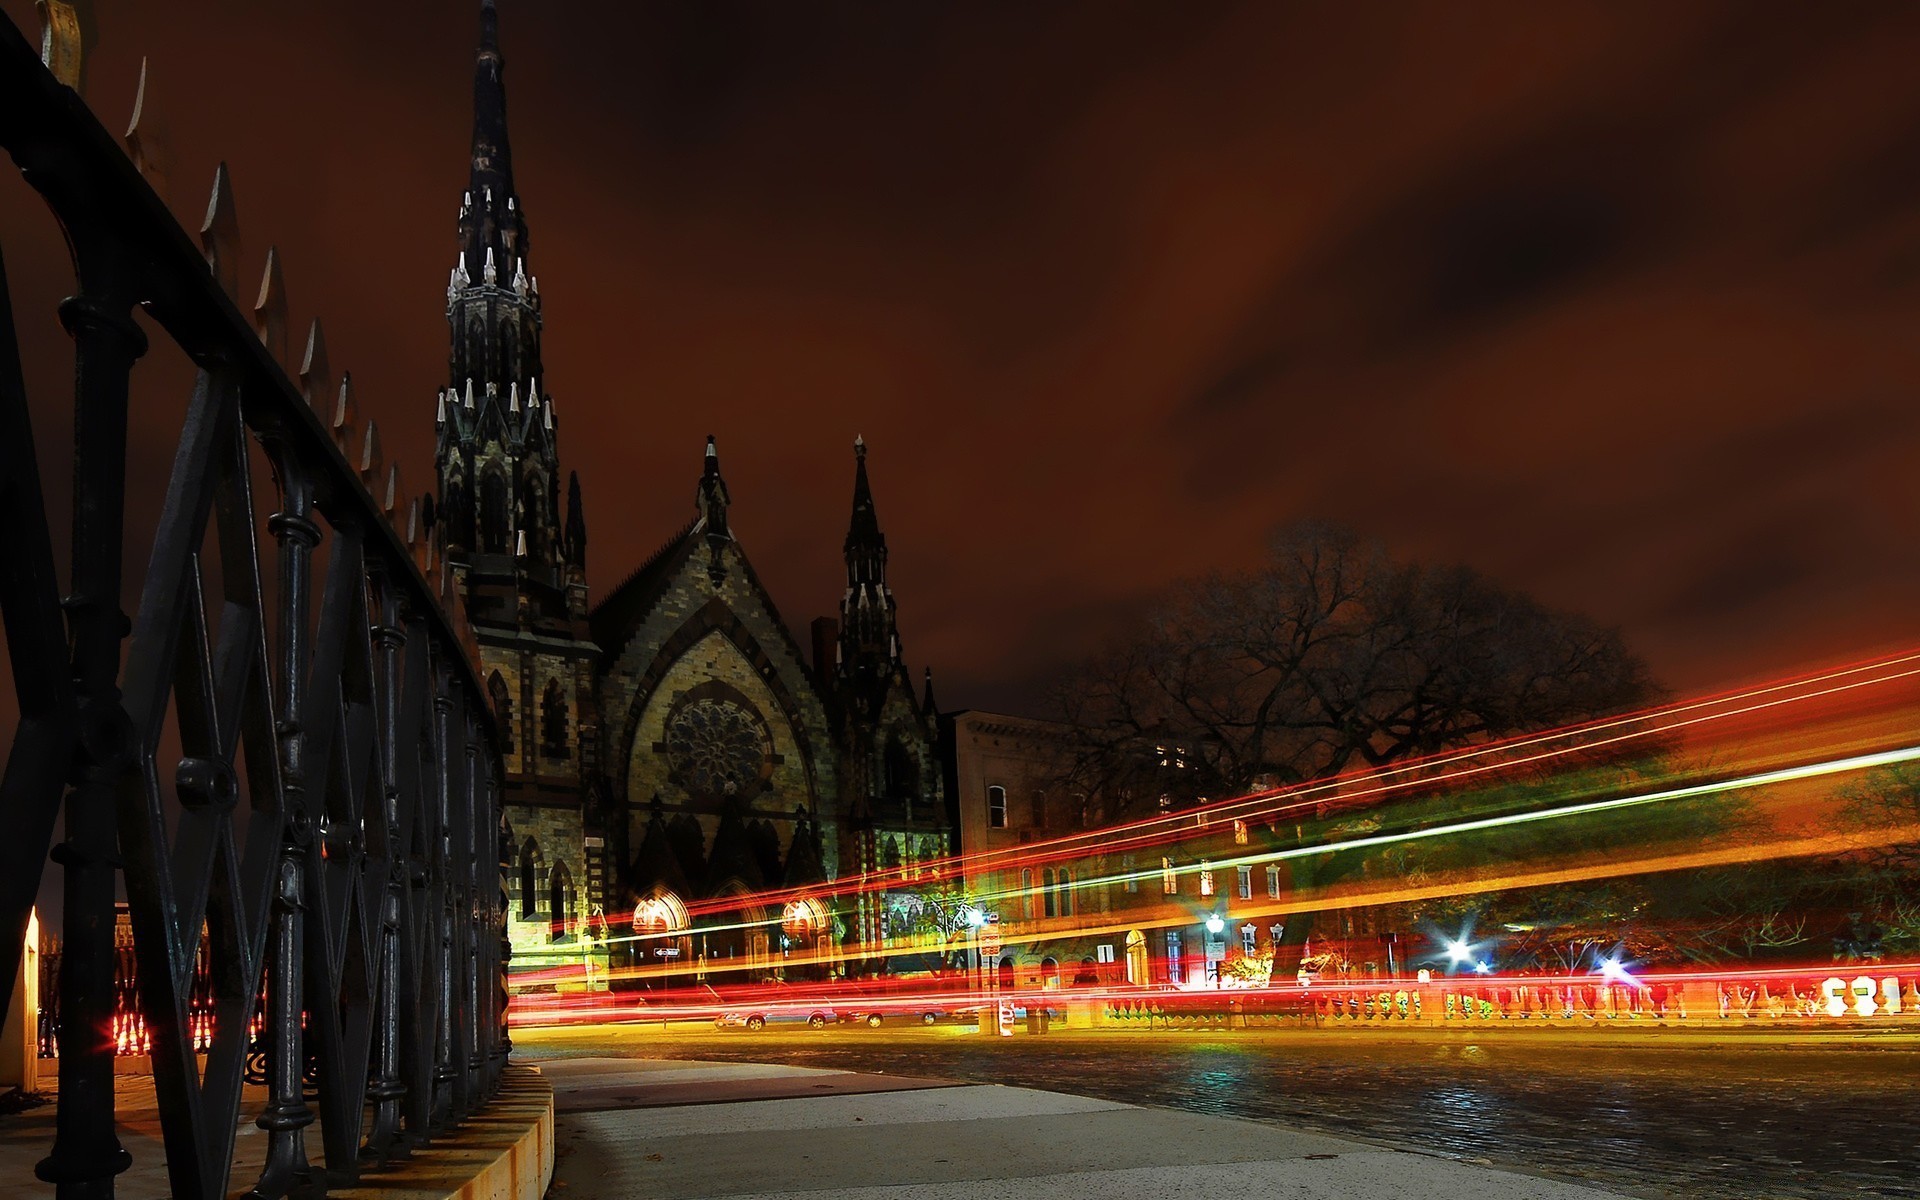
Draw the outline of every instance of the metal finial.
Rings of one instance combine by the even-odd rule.
[[[87,46],[93,39],[93,4],[88,0],[35,0],[43,22],[42,61],[59,82],[79,92],[84,92]]]
[[[210,270],[223,290],[237,299],[237,267],[240,250],[239,230],[227,164],[223,161],[218,166],[200,234],[202,249]]]
[[[300,378],[304,400],[318,412],[325,413],[321,406],[331,400],[332,383],[327,361],[325,342],[320,319],[316,316],[311,324],[300,372]]]
[[[143,57],[133,110],[123,140],[131,160],[156,193],[164,199],[167,181],[167,158],[164,138],[159,128],[159,124],[149,106],[149,87],[148,60]]]
[[[358,471],[363,481],[371,491],[379,477],[383,464],[381,448],[376,421],[370,419],[364,431],[358,463]]]
[[[253,307],[253,324],[257,335],[275,361],[284,366],[287,362],[287,316],[284,284],[281,265],[276,246],[269,246],[256,300]]]
[[[358,417],[350,371],[343,371],[336,402],[330,423],[331,436],[344,454],[350,454],[354,427]],[[370,422],[368,429],[371,435],[372,426]]]

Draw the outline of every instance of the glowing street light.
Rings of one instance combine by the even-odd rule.
[[[1463,941],[1456,939],[1449,939],[1446,944],[1446,952],[1451,963],[1456,966],[1466,962],[1471,958],[1471,947]]]
[[[1217,914],[1212,914],[1206,919],[1205,926],[1208,932],[1218,934],[1224,929],[1224,920]]]

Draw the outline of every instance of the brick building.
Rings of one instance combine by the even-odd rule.
[[[851,516],[843,547],[847,581],[838,617],[813,622],[811,663],[779,614],[729,524],[729,494],[713,437],[695,475],[693,517],[596,606],[586,584],[587,526],[579,476],[570,473],[563,506],[557,418],[541,355],[541,299],[524,205],[512,172],[496,14],[490,0],[482,4],[470,176],[460,207],[458,255],[448,281],[449,375],[436,403],[438,502],[427,505],[436,547],[459,583],[481,672],[505,734],[506,811],[515,863],[509,890],[516,969],[640,963],[758,978],[780,973],[797,953],[821,960],[820,970],[846,970],[841,948],[852,940],[883,946],[908,934],[917,895],[942,883],[921,865],[951,853],[950,818],[939,765],[930,678],[916,695],[905,667],[863,442],[856,438]],[[769,912],[760,892],[796,888]]]

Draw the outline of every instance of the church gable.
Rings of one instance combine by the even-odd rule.
[[[791,840],[790,820],[796,804],[818,813],[822,800],[837,796],[830,725],[811,673],[736,543],[727,540],[715,550],[696,524],[669,545],[596,613],[596,631],[605,655],[600,687],[616,793],[638,812],[658,793],[666,806],[716,814],[725,798],[726,771],[714,763],[700,769],[689,764],[693,738],[704,738],[716,745],[738,742],[744,764],[746,743],[765,738],[767,766],[752,779],[732,778],[751,810],[776,819],[784,843]]]

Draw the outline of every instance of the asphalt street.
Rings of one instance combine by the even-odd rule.
[[[1920,1196],[1920,1050],[1784,1048],[1757,1042],[1732,1048],[1512,1044],[1512,1040],[1375,1041],[1261,1033],[1063,1033],[990,1039],[956,1027],[740,1031],[601,1025],[591,1030],[516,1030],[515,1041],[543,1055],[587,1054],[792,1064],[1013,1085],[1201,1113],[1269,1121],[1285,1127],[1432,1151],[1649,1196],[1738,1197]]]

